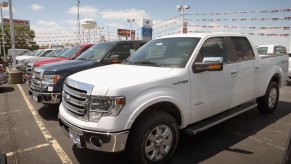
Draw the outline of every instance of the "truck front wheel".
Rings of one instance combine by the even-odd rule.
[[[144,116],[138,120],[137,124],[131,130],[130,135],[128,141],[127,149],[129,157],[133,163],[166,163],[173,155],[177,147],[179,138],[179,132],[178,125],[176,121],[170,114],[164,112],[156,111],[152,112],[154,113],[148,113]]]
[[[276,109],[279,97],[279,89],[278,84],[272,81],[270,82],[265,95],[264,96],[257,99],[258,104],[258,108],[261,113],[271,113]]]

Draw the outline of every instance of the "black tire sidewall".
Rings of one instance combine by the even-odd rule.
[[[260,98],[258,102],[259,102],[259,111],[262,113],[270,113],[274,112],[274,111],[276,108],[278,103],[279,97],[279,88],[277,83],[271,81],[267,89],[267,91],[265,95],[261,98]],[[269,104],[269,99],[271,91],[274,87],[275,88],[277,92],[276,102],[274,106],[272,107],[274,108],[270,108],[268,102]]]
[[[156,163],[154,164],[166,163],[173,155],[176,150],[178,144],[179,138],[179,129],[176,121],[170,114],[163,112],[154,112],[153,114],[147,115],[140,120],[134,128],[132,135],[131,133],[129,139],[128,152],[130,153],[129,156],[134,163]],[[152,161],[148,159],[145,153],[144,148],[147,137],[152,130],[157,126],[159,126],[160,125],[164,125],[168,126],[171,130],[173,135],[173,140],[172,145],[169,152],[168,153],[164,158],[158,161]]]

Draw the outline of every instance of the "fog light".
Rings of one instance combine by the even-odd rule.
[[[90,141],[91,145],[98,148],[102,146],[102,142],[98,137],[92,136],[94,137],[90,137]]]

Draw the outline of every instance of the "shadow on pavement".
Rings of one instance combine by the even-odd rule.
[[[268,114],[264,115],[259,113],[256,108],[238,116],[194,136],[188,136],[182,133],[180,137],[180,142],[176,152],[169,164],[188,164],[199,163],[208,159],[223,151],[230,151],[235,153],[239,153],[247,155],[255,153],[250,150],[246,150],[234,148],[231,148],[232,146],[249,137],[253,135],[262,129],[272,124],[283,117],[291,113],[291,110],[289,110],[291,103],[287,102],[280,101],[277,110],[272,114]],[[96,151],[90,150],[86,150],[80,149],[74,146],[73,151],[79,163],[104,163],[108,164],[115,163],[129,163],[127,158],[127,154],[124,152],[113,154],[115,153],[104,153]]]
[[[59,105],[45,105],[41,107],[38,111],[39,115],[44,119],[50,121],[58,121]]]
[[[12,87],[10,87],[0,86],[0,94],[3,93],[13,92],[15,89]]]
[[[170,164],[187,163],[198,163],[208,159],[223,151],[229,151],[246,155],[254,153],[252,151],[246,150],[231,148],[232,146],[249,137],[253,135],[262,129],[272,124],[283,117],[291,113],[291,111],[287,108],[291,106],[291,102],[284,102],[280,101],[277,110],[272,114],[260,114],[256,108],[243,114],[214,127],[203,132],[195,136],[190,136],[182,135],[181,137],[180,144],[176,153]]]
[[[127,154],[125,152],[111,153],[100,152],[92,150],[85,149],[81,149],[77,147],[74,145],[72,149],[77,159],[80,164],[97,164],[95,163],[102,164],[126,164],[124,163],[128,164],[129,162],[127,158]]]

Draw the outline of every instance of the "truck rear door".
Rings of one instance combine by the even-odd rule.
[[[244,102],[246,102],[255,98],[259,94],[260,80],[260,68],[261,70],[260,58],[257,56],[255,56],[255,53],[249,41],[246,37],[230,37],[230,40],[234,48],[235,53],[237,61],[237,63],[236,61],[237,67],[235,76],[237,76],[237,80],[233,89],[232,103],[231,107],[233,107],[239,105]]]

